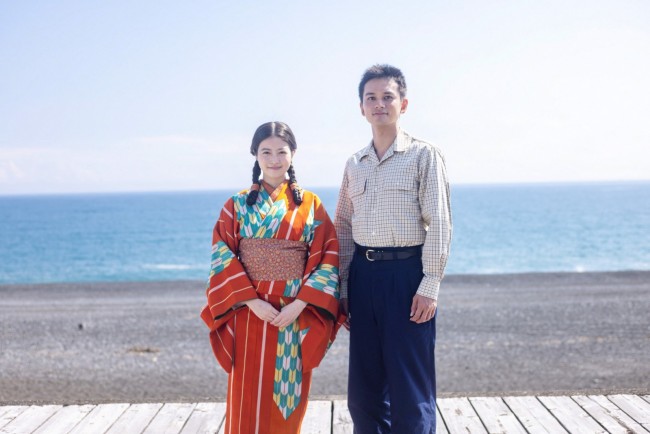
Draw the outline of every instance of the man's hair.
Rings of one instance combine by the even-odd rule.
[[[360,100],[363,101],[363,94],[366,83],[371,80],[379,78],[386,78],[395,80],[398,86],[398,90],[401,98],[405,98],[407,89],[405,78],[401,70],[391,65],[385,64],[376,64],[367,69],[364,73],[359,84],[358,92]]]

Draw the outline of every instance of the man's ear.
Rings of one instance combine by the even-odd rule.
[[[363,103],[361,101],[359,104],[362,116],[366,117],[365,116],[365,112],[363,107]]]
[[[400,112],[404,114],[408,106],[408,99],[406,98],[404,98],[401,103],[401,108]]]

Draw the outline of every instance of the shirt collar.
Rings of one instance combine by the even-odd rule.
[[[410,144],[409,135],[401,129],[399,129],[396,138],[387,151],[386,156],[390,156],[395,152],[403,152],[407,150]],[[371,140],[369,144],[364,148],[361,151],[359,159],[362,159],[368,156],[372,152],[374,152],[373,141]]]
[[[407,133],[400,129],[393,144],[395,152],[403,152],[407,150],[411,143],[410,138]]]

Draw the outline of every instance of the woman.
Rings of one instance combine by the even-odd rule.
[[[230,433],[298,433],[306,409],[312,369],[319,364],[344,319],[338,312],[338,243],[333,225],[317,195],[298,188],[292,163],[297,147],[293,133],[285,123],[270,122],[262,125],[255,132],[250,150],[256,159],[253,171],[253,184],[250,190],[241,192],[227,200],[213,231],[212,266],[207,291],[207,304],[200,315],[210,328],[210,340],[216,357],[221,365],[229,374],[225,432]]]

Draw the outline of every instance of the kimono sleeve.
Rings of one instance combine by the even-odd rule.
[[[334,226],[317,196],[314,195],[314,236],[310,246],[303,284],[296,297],[308,303],[298,319],[300,332],[303,372],[308,372],[319,365],[336,336],[338,331],[345,320],[345,315],[339,309],[339,245]]]
[[[211,268],[209,279],[206,291],[207,303],[200,316],[212,331],[217,325],[215,321],[227,314],[235,304],[247,300],[257,298],[257,293],[237,256],[239,244],[239,226],[234,201],[231,197],[225,205],[213,230]]]
[[[314,231],[314,237],[311,243],[305,271],[305,277],[297,298],[326,311],[335,321],[338,316],[339,308],[339,245],[334,226],[318,197],[314,194],[314,220],[317,225]]]

